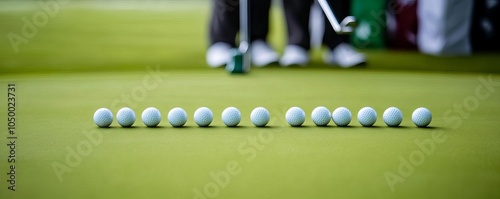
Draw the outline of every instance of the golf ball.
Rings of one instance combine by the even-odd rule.
[[[241,120],[241,113],[237,108],[233,107],[227,107],[222,113],[221,117],[224,124],[229,127],[233,127],[237,126],[240,122]]]
[[[431,111],[426,108],[422,107],[417,109],[413,112],[412,117],[413,123],[418,127],[426,127],[430,124],[432,120],[432,116]]]
[[[160,123],[161,119],[161,114],[159,110],[153,107],[149,107],[142,112],[142,120],[144,124],[148,127],[155,127]]]
[[[305,117],[306,117],[305,113],[301,108],[297,107],[291,107],[286,113],[286,119],[289,124],[293,127],[298,127],[302,125],[305,121]]]
[[[331,115],[329,110],[325,107],[322,106],[318,107],[317,107],[312,111],[311,116],[313,122],[318,126],[325,126],[329,123],[331,119]]]
[[[135,122],[136,121],[136,117],[135,112],[131,109],[127,107],[123,108],[121,108],[117,113],[116,118],[118,123],[123,127],[128,127],[132,126]]]
[[[206,127],[210,125],[213,120],[213,114],[211,110],[209,108],[205,107],[201,107],[196,110],[194,114],[194,119],[196,124],[201,127]]]
[[[396,127],[400,125],[403,119],[403,117],[402,113],[398,108],[394,107],[389,107],[391,108],[386,109],[383,114],[383,119],[387,126],[392,127]]]
[[[331,116],[333,121],[337,126],[342,127],[348,126],[352,119],[352,115],[348,108],[343,107],[339,107],[332,112],[332,116]]]
[[[369,127],[373,125],[376,122],[377,118],[377,114],[375,110],[373,108],[369,107],[363,107],[358,113],[358,120],[361,125],[365,127]]]
[[[257,127],[263,127],[267,125],[267,124],[270,120],[270,114],[268,110],[266,108],[262,107],[257,107],[252,111],[250,116],[251,120],[252,123]]]
[[[109,127],[113,120],[113,115],[111,111],[109,109],[105,108],[100,108],[95,112],[93,117],[94,121],[97,126],[102,128],[107,127]]]
[[[172,109],[171,109],[168,114],[168,120],[170,124],[174,127],[181,127],[186,124],[187,120],[188,117],[186,112],[184,109],[177,107]]]

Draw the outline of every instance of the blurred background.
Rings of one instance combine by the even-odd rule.
[[[144,0],[44,0],[40,1],[20,0],[0,0],[0,72],[5,73],[112,70],[131,69],[150,64],[159,64],[170,69],[202,69],[207,68],[204,57],[207,46],[207,31],[211,0]],[[499,49],[499,15],[500,11],[499,0],[445,0],[441,1],[423,0],[352,0],[352,14],[357,17],[359,25],[351,38],[351,44],[360,49],[368,55],[369,67],[388,69],[404,68],[434,70],[466,70],[492,72],[499,71],[498,67],[494,67]],[[271,29],[269,41],[281,53],[286,42],[285,24],[280,1],[273,1],[271,16]],[[322,67],[320,49],[312,52],[311,68]],[[428,63],[423,65],[412,64],[416,61]],[[471,63],[481,63],[471,68]]]

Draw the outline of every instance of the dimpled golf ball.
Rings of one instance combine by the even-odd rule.
[[[95,112],[93,117],[94,121],[97,126],[102,128],[109,127],[113,120],[113,115],[111,111],[109,109],[105,108],[100,108]]]
[[[237,126],[240,122],[241,120],[241,113],[237,108],[233,107],[227,107],[222,113],[221,117],[224,124],[229,127],[233,127]]]
[[[343,107],[339,107],[332,112],[332,116],[331,116],[333,121],[337,126],[342,127],[348,126],[352,119],[352,115],[348,108]]]
[[[305,113],[301,108],[297,107],[291,107],[286,113],[286,119],[289,124],[293,127],[298,127],[302,125],[305,121],[305,117],[306,117]]]
[[[136,117],[135,112],[131,109],[127,107],[123,108],[121,108],[117,113],[116,118],[118,123],[123,127],[128,127],[132,126],[135,122],[136,121]]]
[[[211,110],[209,108],[205,107],[201,107],[196,110],[194,114],[194,119],[196,124],[201,127],[206,127],[210,125],[213,120],[213,114]]]
[[[177,107],[170,110],[167,117],[170,124],[174,127],[181,127],[186,124],[187,120],[188,117],[186,112],[184,109]]]
[[[251,120],[252,123],[257,127],[263,127],[267,125],[267,124],[270,120],[270,114],[268,110],[266,108],[262,107],[257,107],[252,111],[250,116]]]
[[[432,120],[432,116],[431,111],[426,108],[422,107],[417,109],[413,112],[412,117],[413,123],[418,127],[426,127],[430,124]]]
[[[365,127],[368,127],[373,126],[377,119],[377,114],[375,110],[373,108],[369,107],[363,107],[358,113],[358,120],[361,125]]]
[[[402,113],[398,108],[394,107],[389,107],[391,108],[386,109],[383,114],[383,119],[386,125],[390,127],[396,127],[400,125],[403,119],[403,117]]]
[[[317,107],[312,111],[311,116],[313,122],[318,126],[325,126],[329,123],[331,119],[331,115],[329,110],[325,107],[322,106],[318,107]]]
[[[162,118],[159,110],[153,107],[149,107],[142,112],[142,120],[144,124],[148,127],[156,127],[160,122]]]

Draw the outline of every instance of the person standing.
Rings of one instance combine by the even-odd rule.
[[[311,35],[309,29],[310,13],[314,0],[282,0],[287,25],[288,39],[288,43],[284,51],[284,54],[279,61],[280,65],[287,67],[293,65],[306,65],[309,61],[309,55]],[[335,32],[327,19],[325,19],[324,34],[322,44],[328,48],[328,50],[324,55],[324,62],[328,64],[335,65],[345,68],[348,68],[366,63],[366,56],[356,51],[352,46],[348,44],[349,39],[348,35],[339,35]],[[351,0],[329,0],[330,8],[331,6],[338,19],[342,19],[349,15]]]
[[[206,60],[208,65],[215,68],[226,65],[231,60],[231,49],[237,47],[236,40],[237,34],[239,31],[240,24],[239,17],[239,0],[212,0],[212,10],[209,25],[209,47],[206,54]],[[252,64],[259,67],[265,66],[274,63],[278,62],[279,56],[269,45],[267,41],[267,37],[269,30],[269,15],[271,3],[271,0],[249,0],[249,8],[250,32],[249,36],[251,46]]]

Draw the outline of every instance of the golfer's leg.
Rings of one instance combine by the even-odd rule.
[[[269,30],[269,13],[271,4],[271,0],[251,0],[249,1],[250,5],[250,39],[251,41],[260,40],[267,41],[267,37]]]
[[[271,4],[271,0],[249,0],[250,6],[250,36],[251,46],[252,62],[254,66],[260,67],[269,65],[278,61],[279,56],[272,48],[267,42],[267,38],[269,30],[269,17]]]
[[[239,0],[212,0],[212,13],[210,18],[209,29],[209,48],[207,49],[206,58],[207,64],[211,67],[221,67],[225,65],[230,61],[231,57],[231,48],[234,48],[236,46],[235,41],[236,35],[239,29]]]
[[[362,53],[358,53],[351,45],[347,44],[349,37],[348,35],[340,35],[336,34],[328,20],[325,20],[325,33],[323,38],[323,42],[329,49],[324,57],[324,61],[329,64],[336,65],[344,68],[348,68],[366,63],[366,57]],[[345,17],[349,16],[350,10],[350,0],[330,0],[329,3],[333,10],[336,16],[340,23]]]
[[[333,50],[335,47],[341,43],[348,43],[349,39],[349,35],[338,35],[333,29],[329,21],[325,19],[325,33],[323,37],[323,44]],[[328,0],[328,2],[333,9],[333,11],[339,23],[346,17],[350,15],[351,4],[351,0]]]
[[[283,0],[283,4],[286,21],[287,25],[288,39],[288,45],[297,45],[302,47],[307,50],[310,49],[310,44],[309,21],[310,10],[313,0]]]
[[[229,44],[234,47],[236,35],[239,29],[239,0],[212,0],[212,13],[210,18],[209,29],[209,44],[211,45],[218,42],[223,42]]]

